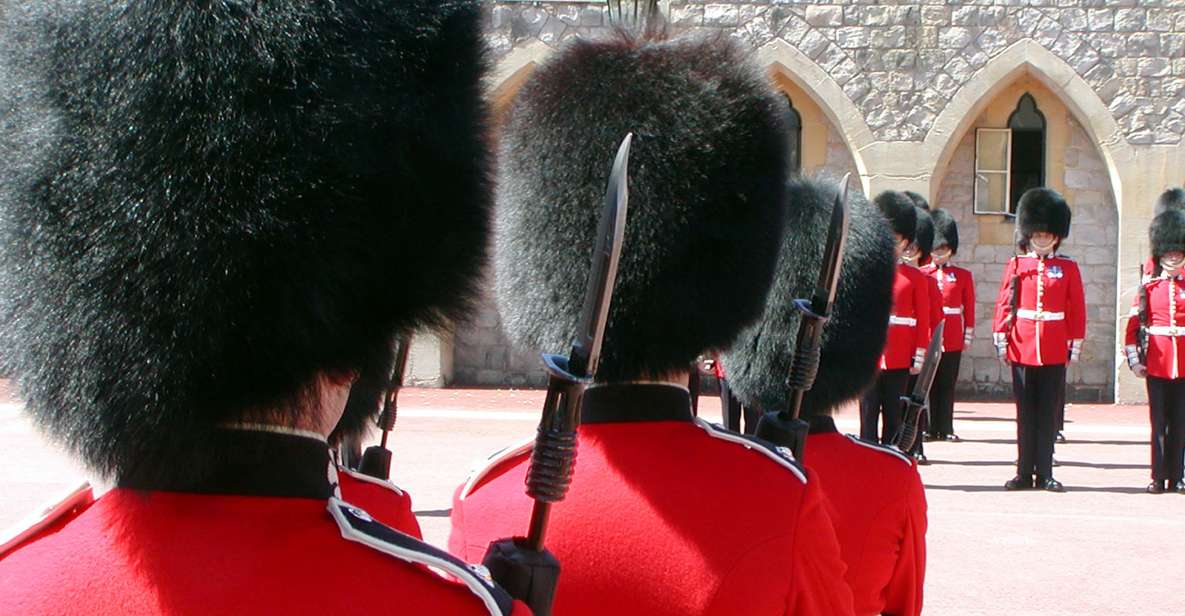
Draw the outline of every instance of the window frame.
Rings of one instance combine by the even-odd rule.
[[[1002,128],[977,127],[976,132],[973,168],[973,213],[977,215],[1001,215],[1009,217],[1016,216],[1009,210],[1011,199],[1011,170],[1012,148],[1012,128]],[[1006,150],[1004,158],[1004,169],[984,170],[980,168],[980,138],[983,133],[1006,134]],[[981,210],[979,203],[980,180],[981,174],[988,174],[1003,175],[1005,181],[1004,200],[1002,210]]]

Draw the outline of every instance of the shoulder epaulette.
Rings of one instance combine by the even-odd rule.
[[[478,484],[483,479],[498,465],[507,460],[533,450],[535,439],[531,437],[521,442],[505,447],[497,451],[473,468],[459,495],[462,500],[469,495]]]
[[[466,563],[440,549],[386,526],[375,520],[364,511],[339,499],[329,498],[328,510],[339,526],[343,538],[366,546],[412,564],[424,565],[437,571],[441,571],[461,582],[484,603],[490,614],[496,616],[505,616],[510,614],[513,608],[513,600],[504,590],[493,583],[484,568]]]
[[[16,524],[0,536],[0,558],[34,537],[44,529],[68,516],[76,515],[95,502],[92,488],[89,482],[84,482],[69,490],[46,505],[39,511],[30,517]]]
[[[913,467],[913,460],[908,456],[895,447],[867,441],[850,434],[844,434],[850,441],[856,444],[884,454],[892,456],[902,461],[908,466]]]
[[[370,476],[360,472],[354,471],[342,466],[338,466],[336,470],[340,474],[346,475],[358,481],[380,486],[393,492],[400,496],[404,496],[405,492],[391,481],[385,480]]]
[[[700,418],[696,418],[694,423],[712,437],[740,445],[746,448],[757,452],[772,460],[793,473],[801,482],[806,483],[807,479],[805,471],[789,449],[758,438],[735,433],[717,424],[712,423]]]

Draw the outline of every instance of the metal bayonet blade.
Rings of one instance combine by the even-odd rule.
[[[838,286],[839,276],[842,266],[849,224],[848,197],[848,183],[850,174],[845,174],[841,181],[840,190],[834,203],[819,277],[812,299],[812,310],[817,314],[827,316],[834,301]]]
[[[915,401],[925,401],[935,376],[942,354],[942,344],[945,321],[938,325],[933,334],[920,372],[911,396]]]
[[[633,136],[631,132],[623,139],[616,153],[599,221],[586,293],[577,333],[569,359],[569,371],[576,376],[593,376],[598,363],[623,241],[628,207],[628,170],[629,154]]]

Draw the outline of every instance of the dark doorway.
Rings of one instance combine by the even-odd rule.
[[[1045,142],[1046,122],[1044,116],[1037,108],[1035,101],[1031,95],[1027,93],[1020,98],[1016,109],[1009,118],[1009,127],[1012,131],[1009,180],[1010,190],[1009,212],[1015,214],[1020,197],[1027,190],[1045,185]]]

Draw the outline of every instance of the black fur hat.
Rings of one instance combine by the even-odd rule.
[[[919,265],[928,259],[932,250],[935,238],[935,227],[929,212],[923,208],[915,206],[916,210],[917,220],[915,240],[919,250]]]
[[[861,195],[849,194],[850,211],[849,232],[832,318],[825,326],[820,370],[813,386],[804,399],[804,414],[824,414],[858,395],[873,381],[883,348],[891,306],[895,264],[892,238],[880,215]],[[786,385],[795,349],[800,316],[792,301],[809,296],[818,278],[830,216],[837,190],[834,184],[811,180],[794,180],[790,186],[786,232],[770,297],[761,320],[746,329],[723,359],[730,386],[744,402],[769,410],[784,409],[789,403],[789,390]]]
[[[913,201],[904,193],[897,191],[884,191],[875,197],[874,202],[883,215],[889,220],[891,230],[911,242],[916,239],[917,225],[917,209]]]
[[[914,191],[904,191],[904,194],[910,198],[916,206],[925,211],[929,212],[931,209],[927,199],[920,194]]]
[[[293,424],[318,401],[321,375],[344,378],[389,361],[393,334],[422,325],[438,325],[467,311],[485,255],[491,187],[481,80],[484,70],[480,3],[475,0],[347,0],[335,3],[279,2],[80,2],[24,2],[7,4],[0,46],[0,102],[5,114],[0,144],[0,333],[7,365],[38,424],[103,475],[200,472],[201,452],[223,423],[247,419]]]
[[[1185,251],[1185,211],[1177,209],[1171,209],[1160,213],[1154,219],[1150,226],[1149,233],[1152,256],[1157,260],[1166,253],[1176,251]]]
[[[629,208],[623,247],[597,379],[620,381],[684,370],[702,351],[729,346],[741,328],[759,317],[768,291],[781,235],[787,162],[787,133],[780,114],[781,104],[762,72],[732,40],[720,36],[665,39],[618,32],[612,38],[575,40],[536,69],[512,104],[502,141],[495,252],[498,303],[508,335],[520,346],[552,352],[568,352],[584,297],[594,233],[616,147],[628,132],[635,133],[629,169]]]
[[[953,253],[957,253],[959,244],[958,226],[956,221],[950,213],[944,209],[931,210],[930,215],[934,228],[934,238],[932,249],[937,249],[943,246],[948,246]]]
[[[1043,232],[1051,233],[1061,239],[1068,237],[1071,223],[1071,210],[1062,196],[1051,188],[1033,188],[1025,192],[1020,198],[1017,215],[1017,236],[1022,247],[1027,247],[1028,241],[1034,233]]]
[[[1185,190],[1179,187],[1176,187],[1165,190],[1159,197],[1154,209],[1154,217],[1167,210],[1173,209],[1180,210],[1185,210]]]

